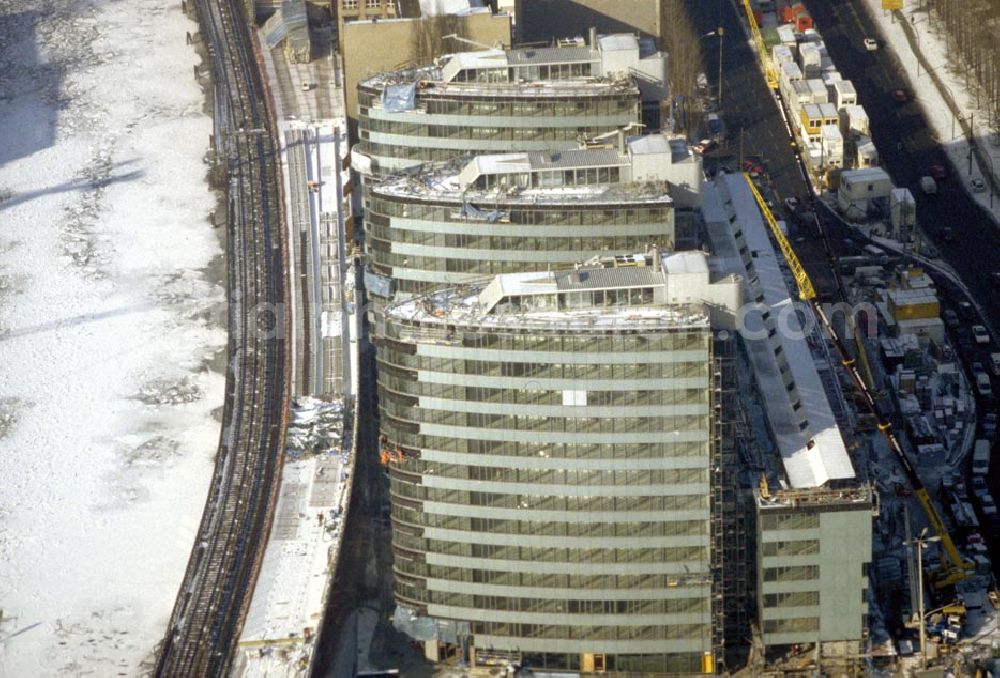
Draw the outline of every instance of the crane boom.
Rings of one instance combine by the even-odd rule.
[[[751,0],[743,0],[751,35],[763,65],[766,82],[771,89],[777,89],[778,85],[778,77],[774,64],[769,55],[753,11]]]
[[[944,523],[937,512],[926,488],[906,456],[899,441],[859,371],[853,358],[849,356],[839,335],[833,327],[822,308],[816,301],[816,293],[811,280],[767,204],[754,184],[748,173],[742,173],[745,179],[796,281],[800,298],[810,303],[820,323],[835,345],[843,365],[848,371],[856,388],[861,395],[869,411],[890,448],[897,457],[907,476],[935,534],[939,536],[948,560],[943,562],[941,571],[935,581],[935,587],[942,588],[952,585],[968,577],[966,571],[974,568],[973,564],[962,559]]]

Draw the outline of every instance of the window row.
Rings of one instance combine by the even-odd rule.
[[[398,559],[394,563],[394,570],[401,575],[398,579],[409,577],[428,578],[449,581],[529,588],[550,588],[576,590],[621,590],[626,589],[649,590],[676,589],[688,586],[688,579],[695,579],[695,587],[691,589],[691,596],[697,597],[705,588],[701,583],[705,578],[699,574],[689,577],[685,575],[641,574],[608,574],[586,575],[563,573],[511,572],[439,565],[431,565],[413,560]]]
[[[509,205],[509,220],[510,224],[539,225],[582,225],[590,224],[603,225],[673,223],[673,207],[667,203],[645,207],[639,206],[624,207],[578,208]],[[466,217],[462,217],[460,206],[436,205],[414,201],[403,201],[381,197],[375,184],[366,202],[366,220],[377,224],[385,224],[384,218],[399,217],[436,222],[467,221]],[[482,209],[492,209],[496,205],[481,205]],[[488,231],[489,223],[482,226]]]
[[[767,542],[763,543],[763,555],[766,557],[815,555],[820,552],[819,540],[811,539],[806,540]]]
[[[487,610],[533,613],[572,614],[590,615],[685,614],[704,612],[708,607],[708,601],[704,598],[675,598],[656,600],[588,600],[493,596],[431,591],[410,585],[405,581],[397,581],[395,587],[398,595],[412,602]]]
[[[648,459],[690,457],[706,457],[709,453],[709,443],[705,441],[673,442],[648,442],[624,444],[598,443],[566,443],[503,441],[437,436],[400,431],[392,431],[388,426],[383,426],[387,444],[392,448],[399,446],[418,450],[422,449],[473,454],[493,454],[507,456],[519,456],[586,459]]]
[[[519,637],[535,639],[608,640],[671,640],[704,638],[708,644],[711,639],[711,631],[709,626],[696,624],[661,626],[579,626],[524,624],[493,622],[472,622],[473,634],[509,637]],[[691,673],[696,673],[697,669],[693,668]]]
[[[687,362],[652,362],[641,364],[626,364],[622,363],[600,364],[545,362],[522,362],[511,360],[501,362],[501,356],[494,361],[441,358],[416,355],[408,355],[390,350],[388,355],[381,357],[379,364],[442,374],[503,377],[527,377],[553,379],[592,380],[639,379],[672,379],[707,378],[710,366],[706,356]],[[583,388],[587,384],[581,383],[578,387]],[[508,358],[517,358],[516,353]]]
[[[798,512],[800,513],[782,514],[774,514],[764,513],[761,517],[761,526],[763,531],[776,530],[809,529],[820,527],[820,518],[818,513],[810,513]]]
[[[801,592],[786,592],[770,594],[765,594],[763,598],[763,604],[765,608],[804,607],[820,605],[820,593],[817,591],[803,591]]]
[[[708,562],[708,551],[706,547],[687,546],[675,547],[620,549],[608,548],[586,549],[539,547],[531,547],[451,542],[415,537],[395,532],[392,541],[394,552],[411,551],[466,558],[479,558],[497,561],[519,561],[576,564],[637,564],[689,562],[695,561]]]
[[[441,489],[399,482],[394,479],[391,484],[393,496],[410,500],[484,507],[543,511],[640,512],[706,509],[708,497],[704,495],[597,497],[572,497],[507,494]],[[417,512],[398,504],[392,507],[393,515],[405,522],[421,524]]]
[[[432,397],[471,403],[490,403],[514,405],[564,405],[565,397],[563,390],[528,390],[470,387],[423,382],[413,382],[413,386],[402,391],[406,394]],[[692,389],[679,388],[670,390],[614,391],[586,390],[587,406],[602,407],[686,405],[706,404],[709,400],[708,389]],[[394,393],[387,390],[379,390],[379,398],[391,399]]]
[[[577,537],[651,537],[708,534],[708,526],[706,520],[667,520],[668,516],[662,521],[620,522],[603,521],[595,522],[572,522],[492,519],[426,514],[422,521],[424,526],[432,528],[493,533]]]

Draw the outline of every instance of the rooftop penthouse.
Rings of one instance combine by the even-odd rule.
[[[690,207],[700,199],[701,161],[692,155],[683,140],[671,140],[661,135],[626,139],[622,133],[617,142],[603,147],[465,157],[444,163],[415,168],[366,186],[366,249],[369,259],[367,282],[376,317],[382,303],[499,274],[565,268],[595,256],[642,251],[654,246],[670,251],[676,247],[675,207]]]
[[[486,50],[441,56],[435,64],[383,73],[358,83],[358,142],[352,157],[353,168],[365,176],[381,176],[426,162],[447,160],[459,155],[575,148],[581,141],[641,122],[643,108],[648,109],[647,121],[655,123],[660,101],[667,97],[667,55],[632,35],[591,36],[591,46],[575,41],[567,46],[534,49]]]
[[[573,270],[503,274],[487,281],[449,289],[393,304],[386,310],[396,321],[479,327],[531,327],[556,331],[601,331],[655,329],[670,327],[733,328],[741,296],[742,278],[717,269],[706,253],[695,251],[661,254],[655,250],[644,255],[620,255],[594,259]]]
[[[435,166],[427,166],[386,179],[371,188],[375,194],[405,196],[413,198],[454,200],[466,203],[477,198],[488,198],[493,204],[581,201],[592,203],[677,203],[679,207],[693,207],[699,205],[703,177],[700,158],[694,155],[683,138],[672,139],[664,135],[626,137],[619,131],[618,143],[594,144],[581,148],[552,151],[533,151],[461,158]]]

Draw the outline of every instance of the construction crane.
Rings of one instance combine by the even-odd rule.
[[[743,0],[748,22],[753,40],[760,57],[764,70],[765,78],[768,85],[771,89],[777,89],[779,84],[777,72],[768,52],[759,28],[752,6],[751,0]]]
[[[907,476],[935,534],[939,537],[947,558],[942,561],[940,570],[933,581],[936,588],[945,588],[967,578],[969,571],[974,569],[974,564],[962,559],[943,521],[934,507],[929,494],[904,452],[887,419],[883,414],[869,387],[863,379],[854,359],[850,357],[841,339],[817,301],[814,286],[766,202],[754,184],[748,173],[742,173],[795,279],[800,299],[810,303],[823,328],[834,343],[843,365],[849,373],[856,388],[890,448],[896,455]]]

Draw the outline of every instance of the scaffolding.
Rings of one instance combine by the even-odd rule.
[[[713,648],[717,668],[742,663],[742,653],[739,649],[748,633],[750,620],[749,595],[752,569],[748,548],[749,523],[753,513],[747,507],[745,491],[740,488],[737,438],[741,429],[737,396],[737,383],[735,365],[735,338],[721,338],[717,332],[713,344],[713,387],[712,392],[713,430],[711,456],[712,482],[711,534],[713,557]]]

